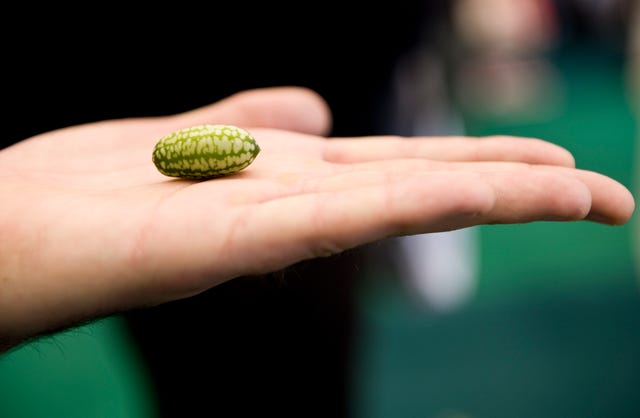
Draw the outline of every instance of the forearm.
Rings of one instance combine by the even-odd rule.
[[[48,335],[90,320],[105,316],[121,309],[116,305],[115,298],[103,297],[97,289],[92,287],[90,282],[83,284],[73,277],[65,278],[51,276],[47,277],[39,273],[35,276],[18,276],[8,272],[4,265],[0,282],[0,353],[24,342],[43,335]]]
[[[42,209],[23,206],[21,210],[10,211],[6,206],[0,210],[0,352],[5,351],[15,345],[39,335],[51,333],[70,326],[130,308],[141,301],[133,299],[136,282],[133,272],[121,267],[119,253],[124,253],[125,249],[111,247],[99,240],[90,240],[75,236],[73,228],[66,227],[61,214],[54,214],[52,218],[42,216]],[[80,226],[87,231],[100,231],[88,223]],[[3,196],[13,196],[3,190]],[[20,196],[13,194],[16,201]],[[68,215],[77,218],[77,214]]]

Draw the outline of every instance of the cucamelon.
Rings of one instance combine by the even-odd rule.
[[[198,125],[173,132],[163,137],[157,142],[153,151],[152,160],[157,169],[163,174],[169,176],[190,179],[208,179],[228,175],[240,171],[252,163],[260,151],[260,148],[253,137],[245,130],[235,126],[227,125]]]

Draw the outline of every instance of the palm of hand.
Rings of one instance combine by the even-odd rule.
[[[280,254],[291,238],[282,236],[286,232],[275,226],[281,222],[278,218],[295,218],[286,205],[269,207],[266,216],[272,220],[260,230],[246,230],[259,206],[266,206],[275,201],[315,191],[338,189],[345,185],[310,184],[312,179],[325,177],[335,171],[332,163],[322,160],[323,140],[314,136],[270,129],[252,129],[260,139],[262,151],[251,167],[235,175],[202,182],[168,178],[159,173],[151,163],[151,152],[156,141],[176,127],[173,121],[126,120],[103,122],[60,130],[24,141],[0,154],[5,187],[13,197],[10,210],[27,226],[18,230],[23,250],[29,254],[30,266],[16,266],[22,268],[37,268],[50,274],[58,270],[62,274],[78,271],[83,277],[120,274],[126,277],[137,276],[163,281],[163,292],[171,288],[171,298],[190,294],[240,274],[269,271],[313,255],[306,249],[295,254]]]
[[[626,222],[633,208],[633,200],[622,186],[603,176],[570,168],[574,161],[566,151],[542,141],[517,139],[414,139],[382,138],[326,140],[308,133],[250,126],[290,127],[292,118],[273,111],[269,120],[249,111],[238,117],[221,105],[206,115],[101,122],[56,131],[27,140],[0,153],[1,194],[12,198],[0,210],[0,267],[9,286],[0,296],[0,306],[15,297],[45,301],[38,310],[28,312],[36,333],[51,309],[69,310],[68,318],[84,317],[186,297],[236,276],[273,271],[304,259],[331,254],[387,236],[447,230],[485,223],[526,222],[541,219],[567,220],[589,218],[614,223]],[[159,174],[151,162],[151,153],[156,140],[175,129],[215,120],[214,115],[223,123],[245,124],[263,149],[251,166],[236,175],[202,182],[171,179]],[[297,130],[318,133],[319,128],[293,127]],[[21,317],[21,307],[14,307],[13,318]]]

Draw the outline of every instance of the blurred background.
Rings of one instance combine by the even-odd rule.
[[[406,255],[415,258],[415,245],[422,241],[429,255],[414,263],[422,269],[411,268],[407,287],[386,273],[363,285],[360,304],[363,327],[356,371],[360,385],[355,388],[358,417],[631,417],[640,416],[640,302],[634,252],[638,236],[633,224],[614,228],[585,223],[573,224],[540,223],[510,226],[485,226],[449,235],[411,238]],[[474,135],[510,134],[548,139],[572,151],[579,167],[606,173],[636,191],[638,178],[634,173],[637,138],[638,29],[640,22],[635,1],[458,0],[451,8],[450,25],[430,42],[407,57],[399,67],[397,107],[406,133],[447,133]],[[451,268],[462,261],[471,268]]]
[[[238,417],[251,410],[297,416],[377,418],[566,417],[640,417],[640,299],[638,274],[640,225],[636,220],[625,226],[611,227],[586,223],[551,223],[478,227],[454,232],[392,239],[326,260],[303,263],[281,274],[275,286],[271,277],[239,279],[187,301],[114,317],[31,343],[0,358],[0,417],[138,417],[214,415],[230,406]],[[282,9],[293,18],[284,27],[264,18],[281,15],[269,5],[247,20],[265,36],[242,45],[247,69],[194,69],[187,74],[163,69],[157,58],[176,51],[196,52],[202,45],[174,45],[173,35],[156,32],[124,49],[111,45],[113,27],[95,49],[69,48],[83,30],[20,48],[21,68],[45,68],[44,73],[12,74],[20,82],[7,128],[6,144],[58,127],[107,118],[171,113],[208,103],[240,89],[281,84],[305,85],[320,91],[335,111],[334,135],[513,135],[543,138],[570,149],[579,167],[602,172],[620,181],[636,193],[640,179],[637,147],[640,71],[640,7],[632,0],[455,0],[402,2],[348,12],[336,4],[312,10],[321,23],[309,24],[306,10]],[[230,53],[235,44],[212,28],[216,51]],[[307,38],[308,48],[296,49],[294,37]],[[77,80],[87,73],[93,82],[90,88]]]

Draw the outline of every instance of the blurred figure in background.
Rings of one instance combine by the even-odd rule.
[[[461,0],[456,2],[454,14],[455,34],[457,45],[455,56],[456,64],[455,98],[458,105],[463,106],[463,110],[492,116],[507,115],[515,118],[532,110],[544,108],[561,93],[547,55],[557,44],[560,33],[558,13],[551,0],[526,0],[522,1],[498,0],[481,1],[477,0]]]
[[[637,275],[638,253],[630,247],[640,236],[640,228],[621,227],[613,231],[578,225],[549,225],[543,224],[509,228],[482,228],[396,239],[390,249],[398,266],[392,273],[374,264],[379,282],[362,281],[360,292],[361,332],[356,359],[355,402],[360,417],[481,416],[502,417],[639,416],[636,387],[640,387],[640,304]],[[603,170],[629,186],[638,184],[637,139],[638,112],[632,112],[624,71],[629,80],[637,80],[638,2],[619,0],[590,1],[572,0],[459,0],[450,2],[438,22],[422,25],[419,42],[398,60],[393,77],[388,126],[398,134],[459,135],[491,135],[508,134],[547,138],[573,151],[578,166]]]
[[[465,135],[467,131],[465,116],[471,112],[477,115],[509,117],[514,120],[540,110],[550,111],[563,90],[546,55],[555,46],[559,35],[557,12],[551,0],[458,0],[439,7],[430,17],[437,15],[438,19],[429,19],[421,27],[420,40],[415,47],[399,59],[395,68],[388,114],[395,115],[388,122],[389,130],[400,135]],[[457,231],[400,238],[396,242],[396,250],[391,250],[397,257],[401,275],[416,293],[416,300],[421,300],[429,309],[445,312],[460,307],[473,298],[479,275],[479,253],[477,232],[474,228]]]

